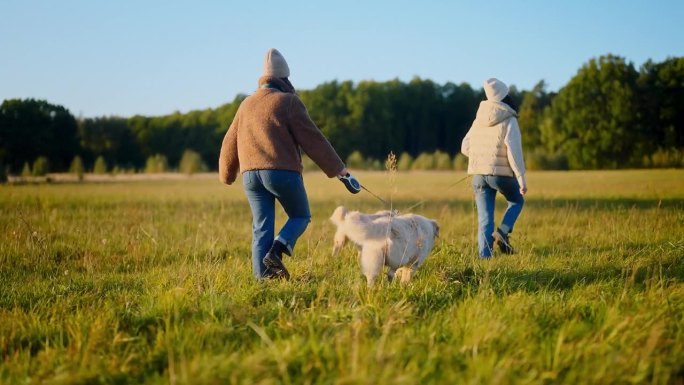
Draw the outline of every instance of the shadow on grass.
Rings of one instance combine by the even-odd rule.
[[[681,263],[673,261],[659,265],[640,266],[634,268],[622,267],[615,264],[609,264],[598,267],[589,267],[581,269],[560,269],[544,268],[527,271],[491,270],[490,274],[498,283],[493,285],[495,290],[503,292],[522,291],[533,293],[545,291],[568,291],[580,286],[584,286],[599,283],[621,287],[628,285],[639,286],[644,286],[651,282],[656,282],[667,285],[675,282],[679,283],[684,281],[684,267]]]
[[[627,285],[644,286],[650,283],[655,283],[665,285],[684,282],[684,255],[680,254],[661,261],[639,266],[629,266],[621,265],[617,262],[583,267],[568,266],[567,268],[541,268],[525,270],[517,270],[503,267],[484,271],[471,267],[467,267],[462,270],[441,271],[441,280],[463,285],[473,292],[485,284],[496,292],[502,294],[508,294],[518,291],[533,293],[548,291],[569,291],[579,286],[584,286],[599,283],[622,286]]]
[[[606,198],[542,198],[531,196],[526,196],[525,207],[527,210],[537,208],[567,208],[581,210],[583,211],[600,209],[604,210],[631,209],[684,209],[684,198],[679,198],[671,197],[659,199],[653,198],[630,198],[626,197]],[[399,199],[392,202],[393,207],[397,209],[401,212],[414,211],[420,211],[436,209],[441,209],[446,206],[450,208],[466,210],[471,210],[474,206],[474,200],[452,199],[434,199],[422,201]],[[499,197],[497,200],[498,204],[504,204],[503,199]],[[362,205],[361,208],[353,208],[362,210],[366,205]]]
[[[466,266],[446,266],[436,272],[439,280],[447,284],[440,291],[409,293],[410,302],[416,307],[419,314],[444,309],[465,298],[472,297],[482,290],[490,290],[498,296],[506,296],[519,292],[531,294],[571,292],[575,289],[596,284],[615,289],[630,288],[638,290],[646,290],[650,287],[667,287],[684,282],[684,242],[670,244],[672,250],[664,250],[665,258],[640,265],[632,265],[619,256],[600,264],[586,265],[569,264],[562,268],[540,267],[527,269],[508,266],[495,267],[488,269],[483,265],[466,263]],[[632,247],[636,248],[643,247],[635,243]]]

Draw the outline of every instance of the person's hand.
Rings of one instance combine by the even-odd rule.
[[[361,185],[359,181],[354,177],[350,174],[346,168],[344,168],[341,173],[337,176],[340,181],[344,184],[348,191],[354,194],[358,194],[361,190]]]
[[[519,192],[520,190],[521,195],[525,195],[527,191],[527,187],[525,186],[521,186]]]

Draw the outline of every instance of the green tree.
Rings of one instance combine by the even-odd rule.
[[[34,162],[32,168],[32,175],[35,176],[45,176],[48,174],[49,170],[49,162],[46,156],[39,156]]]
[[[549,153],[556,154],[560,153],[566,156],[570,167],[574,169],[594,169],[628,167],[634,165],[638,157],[637,143],[643,139],[637,128],[637,107],[635,99],[637,73],[632,64],[617,56],[608,55],[589,61],[555,97],[540,126],[543,141],[546,145]]]
[[[28,99],[24,100],[16,99],[4,100],[0,106],[0,160],[9,166],[11,170],[18,170],[22,164],[42,156],[46,157],[54,171],[66,170],[71,160],[79,150],[76,120],[64,107],[51,104],[42,100]]]
[[[412,170],[433,170],[435,167],[435,159],[432,153],[421,153],[414,161],[412,165]]]
[[[464,155],[461,153],[457,153],[453,160],[453,168],[454,170],[463,171],[467,170],[468,164],[468,158]]]
[[[346,158],[356,149],[364,150],[356,140],[361,137],[361,133],[351,114],[349,105],[355,92],[353,83],[349,81],[340,83],[334,81],[321,84],[312,90],[299,91],[300,97],[306,106],[312,119],[334,147],[342,159]]]
[[[217,130],[223,125],[218,120],[218,114],[216,110],[210,109],[204,110],[192,111],[186,114],[182,115],[181,123],[184,139],[183,145],[187,148],[192,148],[195,152],[199,154],[201,163],[205,165],[205,170],[208,163],[215,164],[219,156],[220,144],[224,135]]]
[[[77,155],[72,161],[69,170],[69,172],[73,174],[77,177],[79,181],[82,181],[84,177],[84,167],[83,162],[80,156]]]
[[[431,152],[443,146],[446,127],[443,123],[444,119],[443,98],[442,87],[429,80],[424,80],[415,76],[403,89],[397,104],[397,110],[404,128],[404,138],[405,148],[394,149],[395,152],[406,151],[415,156],[425,152]]]
[[[451,157],[446,153],[438,150],[433,154],[434,160],[434,168],[437,170],[450,170],[453,168],[452,161]]]
[[[31,168],[28,162],[24,162],[20,175],[25,178],[26,177],[28,177],[32,175]]]
[[[147,158],[145,169],[145,173],[162,173],[167,172],[168,168],[168,162],[166,156],[161,154],[156,154],[151,156]]]
[[[443,103],[444,137],[439,139],[440,147],[450,154],[459,154],[462,141],[469,129],[475,117],[480,102],[484,97],[484,93],[481,89],[477,92],[470,87],[467,83],[456,85],[452,83],[448,83],[442,87],[441,93],[443,97]]]
[[[346,163],[347,167],[354,169],[362,169],[366,168],[366,162],[364,159],[363,154],[359,151],[354,151],[354,152],[350,154],[347,158]]]
[[[413,162],[413,158],[410,154],[406,152],[402,152],[397,163],[397,170],[400,171],[406,171],[410,170]]]
[[[80,119],[78,123],[78,129],[80,141],[85,164],[93,165],[96,155],[102,155],[108,164],[128,168],[141,168],[143,165],[143,157],[135,136],[126,118],[116,117],[100,117],[92,118]]]
[[[550,105],[553,95],[546,92],[546,83],[542,80],[535,85],[531,91],[523,92],[519,112],[519,122],[522,138],[523,149],[526,151],[532,151],[542,144],[540,125],[544,109]]]
[[[313,120],[328,138],[341,156],[345,158],[355,151],[359,151],[371,159],[384,159],[389,152],[401,153],[406,152],[412,156],[437,150],[452,154],[458,152],[461,142],[474,118],[482,92],[476,92],[467,84],[456,85],[451,83],[442,86],[429,80],[416,77],[407,84],[396,79],[385,82],[364,81],[355,85],[350,82],[336,82],[326,83],[310,91],[300,91],[300,96],[308,108]]]
[[[108,172],[108,168],[107,163],[106,161],[102,155],[101,155],[96,158],[94,165],[93,172],[95,174],[96,174],[100,175],[105,174]]]
[[[684,57],[670,58],[661,63],[655,63],[649,60],[641,68],[638,81],[639,96],[638,101],[640,116],[640,128],[647,140],[642,141],[643,155],[648,158],[656,157],[647,161],[647,165],[658,163],[663,161],[667,164],[677,164],[677,153],[684,151]]]
[[[202,162],[201,156],[196,152],[192,150],[185,150],[182,156],[179,167],[179,172],[189,175],[200,172],[206,169],[206,167]]]

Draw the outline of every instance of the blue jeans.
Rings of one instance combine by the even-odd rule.
[[[244,189],[251,208],[253,218],[252,227],[252,259],[253,275],[258,279],[263,278],[266,268],[262,261],[276,239],[286,246],[289,253],[291,253],[298,239],[303,233],[310,222],[311,218],[307,195],[304,187],[302,175],[298,172],[281,170],[254,170],[244,172],[242,176]],[[274,238],[275,224],[275,200],[278,201],[289,218]]]
[[[505,212],[499,227],[505,234],[512,232],[515,223],[522,210],[524,203],[524,199],[519,190],[519,186],[516,177],[487,175],[473,175],[472,184],[475,195],[475,199],[478,211],[478,238],[479,256],[483,258],[487,258],[491,257],[493,248],[494,216],[496,192],[500,192],[508,202],[508,206]]]

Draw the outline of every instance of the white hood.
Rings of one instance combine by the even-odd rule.
[[[476,115],[476,121],[486,126],[494,126],[512,117],[517,117],[516,112],[509,106],[505,103],[487,100],[481,102]]]

